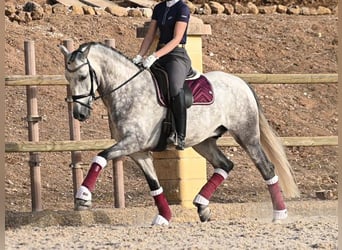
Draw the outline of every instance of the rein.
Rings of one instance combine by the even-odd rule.
[[[95,99],[93,100],[96,100],[113,92],[114,92],[122,87],[132,80],[142,72],[146,69],[144,68],[140,68],[138,72],[134,74],[134,75],[124,82],[117,87],[112,90],[108,92],[103,94],[93,98]]]
[[[93,85],[94,79],[98,87],[99,85],[95,70],[91,67],[89,60],[86,57],[87,62],[82,64],[76,68],[74,69],[69,69],[66,65],[66,70],[72,73],[76,72],[78,70],[82,67],[86,65],[88,65],[90,74],[91,82],[91,88],[89,94],[77,95],[75,95],[71,96],[72,102],[75,102],[80,104],[86,107],[92,111],[92,107],[79,101],[79,99],[80,99],[91,96],[95,102],[98,99],[110,94],[116,91],[125,85],[132,80],[142,72],[146,69],[143,67],[141,67],[138,72],[134,74],[134,75],[124,82],[117,87],[110,91],[101,95],[96,96],[95,93]],[[73,53],[83,53],[83,51],[79,50],[78,50]],[[66,97],[66,101],[70,101],[67,99]]]

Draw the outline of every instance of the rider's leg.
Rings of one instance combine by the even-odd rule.
[[[185,146],[186,126],[187,111],[185,104],[185,97],[183,88],[185,80],[189,71],[191,67],[191,62],[189,57],[184,49],[180,48],[176,48],[166,56],[159,59],[159,62],[167,72],[168,76],[170,90],[171,102],[171,109],[174,116],[176,126],[177,138],[177,144],[176,149],[183,150]]]
[[[185,79],[186,77],[186,73],[185,69],[181,63],[175,62],[169,69],[168,75],[170,83],[171,105],[171,110],[174,116],[175,124],[177,135],[177,144],[176,149],[180,150],[184,150],[185,144],[186,131],[187,117],[187,110],[185,102],[185,93],[183,88]],[[170,72],[182,72],[182,74],[176,74]]]
[[[187,111],[185,103],[185,97],[184,90],[180,88],[178,95],[171,97],[171,109],[173,113],[175,121],[175,123],[177,134],[177,144],[176,149],[180,150],[184,150],[185,144],[186,131]]]

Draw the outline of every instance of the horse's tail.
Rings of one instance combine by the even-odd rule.
[[[278,175],[280,184],[285,196],[288,197],[299,197],[299,191],[294,179],[292,167],[288,161],[286,155],[284,148],[280,140],[276,135],[274,131],[270,126],[261,109],[259,107],[259,116],[260,138],[261,144],[266,154],[269,159],[274,165],[276,174]]]
[[[300,193],[296,183],[293,175],[293,171],[291,166],[287,159],[286,153],[281,141],[269,124],[262,110],[262,108],[255,91],[251,86],[247,83],[251,90],[254,96],[258,106],[259,112],[260,141],[264,151],[269,160],[272,162],[275,168],[275,171],[279,178],[280,185],[286,197],[299,197]]]

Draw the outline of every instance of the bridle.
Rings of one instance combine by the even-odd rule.
[[[88,65],[91,82],[91,88],[89,94],[77,95],[72,95],[71,97],[71,101],[74,102],[78,103],[86,107],[92,111],[92,107],[79,101],[79,99],[80,99],[91,96],[93,101],[95,101],[100,98],[113,92],[114,92],[119,89],[125,85],[130,81],[133,79],[143,71],[146,69],[144,67],[140,67],[139,71],[127,80],[121,84],[117,87],[110,91],[101,95],[96,96],[94,89],[94,80],[95,78],[96,85],[99,86],[99,85],[95,70],[92,67],[88,59],[89,58],[86,58],[86,62],[73,69],[68,68],[68,64],[66,64],[66,70],[69,72],[73,73],[77,71],[84,66]],[[72,53],[74,54],[79,53],[83,53],[83,51],[79,50],[77,50]],[[65,100],[68,101],[68,99]]]
[[[100,97],[96,97],[94,89],[94,78],[97,85],[98,87],[99,85],[95,70],[92,67],[87,57],[86,59],[87,61],[74,69],[70,69],[68,66],[68,63],[66,63],[66,70],[71,73],[73,73],[77,71],[84,66],[88,65],[91,82],[91,86],[90,91],[88,94],[76,95],[72,95],[71,97],[71,101],[74,102],[78,103],[92,110],[92,108],[91,106],[79,101],[79,99],[80,99],[91,96],[94,101]],[[73,52],[73,55],[77,53],[83,53],[83,51],[79,50],[77,50]],[[68,99],[65,101],[69,101]]]

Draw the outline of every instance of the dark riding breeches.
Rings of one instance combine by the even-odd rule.
[[[172,97],[177,96],[180,90],[183,86],[186,78],[191,68],[191,61],[185,49],[177,47],[172,51],[168,54],[160,58],[157,62],[167,71],[170,88],[170,93]]]

